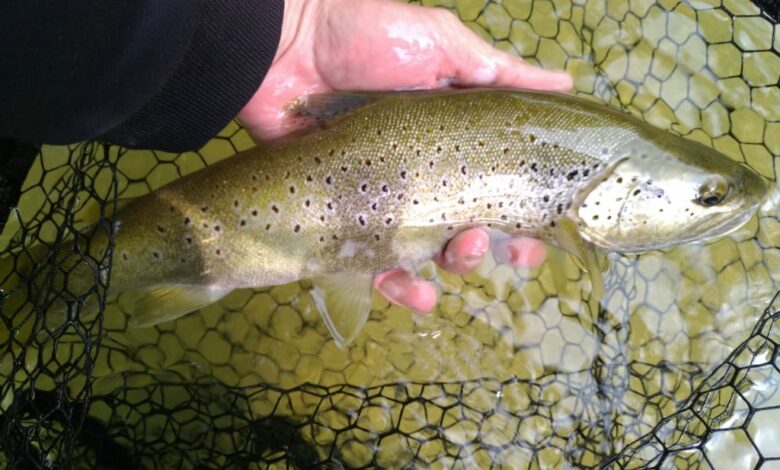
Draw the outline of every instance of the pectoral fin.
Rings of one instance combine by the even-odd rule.
[[[200,286],[174,285],[164,285],[146,289],[127,292],[131,296],[130,327],[147,327],[175,319],[205,307],[217,301],[234,290]]]
[[[585,241],[580,235],[575,223],[568,219],[562,219],[556,223],[555,238],[558,246],[573,256],[574,260],[581,269],[590,275],[592,292],[593,297],[600,300],[603,296],[604,292],[603,270],[606,268],[606,256],[599,259],[599,255],[594,247]]]
[[[362,329],[370,315],[373,275],[353,273],[336,273],[314,279],[311,294],[320,313],[328,329],[338,346],[346,347],[355,339]]]

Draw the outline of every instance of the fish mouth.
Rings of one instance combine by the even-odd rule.
[[[709,229],[700,237],[692,237],[691,241],[696,240],[707,242],[731,234],[743,226],[753,217],[757,210],[760,202],[757,202],[752,204],[737,216],[728,218],[721,223],[716,225]]]

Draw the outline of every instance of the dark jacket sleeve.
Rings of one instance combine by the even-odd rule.
[[[81,0],[9,0],[0,3],[0,137],[10,137],[31,142],[59,144],[95,139],[131,147],[178,151],[196,149],[217,133],[240,111],[257,90],[275,54],[280,36],[284,0],[115,0],[104,2]]]

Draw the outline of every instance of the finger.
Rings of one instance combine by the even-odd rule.
[[[526,237],[516,237],[497,241],[494,245],[492,249],[495,256],[498,261],[511,264],[520,268],[532,268],[537,267],[543,263],[546,257],[547,249],[545,243],[537,239]]]
[[[476,268],[482,261],[489,249],[490,241],[489,235],[483,230],[478,228],[473,228],[461,232],[451,239],[441,254],[436,260],[439,265],[444,269],[453,273],[461,275],[466,273]]]
[[[430,282],[422,279],[402,269],[396,269],[379,274],[375,277],[374,284],[374,288],[388,300],[394,304],[407,307],[422,313],[429,313],[434,307],[437,300],[437,292],[435,286]]]
[[[532,65],[517,57],[496,49],[455,18],[453,23],[451,40],[446,42],[444,52],[452,69],[451,83],[463,86],[499,86],[556,91],[565,91],[571,89],[573,83],[572,79],[567,73],[558,71],[549,71]]]

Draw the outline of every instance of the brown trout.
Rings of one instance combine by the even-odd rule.
[[[146,326],[186,314],[215,301],[235,289],[279,284],[311,278],[317,306],[337,343],[344,346],[356,337],[369,314],[373,274],[399,266],[409,268],[437,253],[454,234],[469,227],[488,226],[512,234],[535,236],[565,249],[594,269],[587,256],[591,247],[604,251],[641,252],[723,235],[747,222],[768,190],[757,174],[706,146],[657,129],[625,113],[570,95],[511,90],[463,90],[436,92],[404,92],[384,94],[342,94],[311,96],[297,110],[298,115],[317,121],[319,129],[280,142],[257,147],[185,177],[133,201],[114,214],[114,253],[109,286],[111,293],[133,291],[133,322]],[[87,274],[68,281],[70,289],[87,290],[94,278]],[[108,241],[103,231],[93,234],[89,249],[105,249]]]

